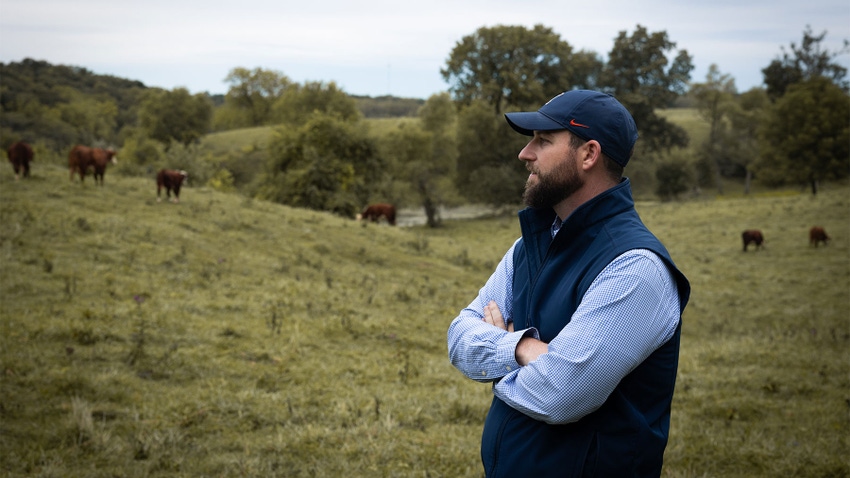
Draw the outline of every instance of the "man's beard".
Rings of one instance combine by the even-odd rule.
[[[531,177],[526,184],[523,199],[526,205],[537,209],[552,208],[576,192],[584,185],[584,181],[580,178],[576,164],[574,160],[575,151],[571,151],[570,156],[551,172],[544,175],[537,173],[537,185],[530,184]]]

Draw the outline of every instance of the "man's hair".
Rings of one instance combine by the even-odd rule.
[[[613,160],[603,153],[600,153],[601,158],[606,171],[611,179],[618,181],[622,178],[624,167]],[[581,138],[568,130],[570,137],[570,146],[574,151],[584,145],[587,141]]]

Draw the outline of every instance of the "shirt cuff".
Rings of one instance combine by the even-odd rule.
[[[499,341],[497,345],[497,362],[503,365],[503,376],[521,367],[516,360],[516,348],[519,341],[525,337],[532,337],[539,340],[539,333],[535,327],[530,328],[505,334]]]

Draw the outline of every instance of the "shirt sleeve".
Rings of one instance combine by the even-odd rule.
[[[623,378],[673,336],[681,318],[676,284],[669,270],[657,255],[647,250],[631,250],[616,258],[594,280],[570,321],[548,345],[548,351],[526,366],[512,371],[494,386],[494,394],[509,405],[531,417],[548,423],[559,424],[574,422],[599,408]]]
[[[502,259],[491,276],[475,298],[453,321],[448,330],[448,344],[449,358],[452,364],[467,377],[480,382],[492,382],[519,368],[515,355],[516,345],[523,336],[539,337],[535,329],[528,329],[512,332],[505,331],[484,322],[484,306],[492,300],[496,302],[507,324],[512,321],[512,301],[513,252],[516,245],[516,241]]]

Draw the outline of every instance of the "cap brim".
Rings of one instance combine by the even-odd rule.
[[[521,134],[528,136],[533,136],[534,131],[552,131],[565,129],[564,126],[541,113],[537,112],[520,112],[506,113],[505,116],[508,123],[513,129]]]

